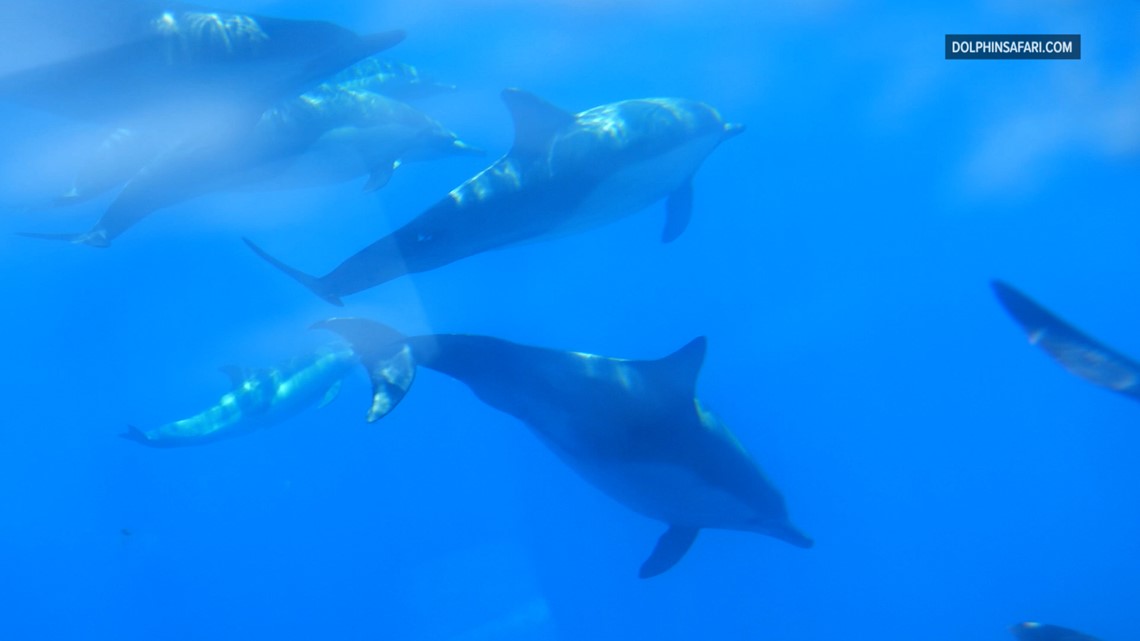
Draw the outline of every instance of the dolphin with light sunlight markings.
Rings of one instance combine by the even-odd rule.
[[[574,115],[521,90],[509,89],[501,94],[515,122],[515,140],[510,152],[399,229],[354,254],[324,276],[313,277],[281,262],[247,239],[247,243],[257,254],[331,303],[341,305],[341,298],[407,274],[431,270],[479,253],[524,242],[551,238],[593,228],[632,214],[662,199],[666,199],[665,243],[679,237],[689,222],[693,202],[692,179],[702,162],[723,141],[743,131],[743,126],[724,122],[717,111],[704,103],[674,98],[630,100],[599,106]]]
[[[670,570],[688,551],[702,528],[749,531],[771,536],[801,548],[811,547],[814,542],[791,523],[782,495],[730,430],[694,396],[707,344],[701,336],[669,356],[656,360],[630,360],[520,345],[492,337],[467,335],[433,335],[406,337],[380,323],[350,318],[321,321],[315,327],[337,332],[350,343],[373,380],[373,401],[367,420],[375,422],[393,410],[411,386],[417,365],[427,367],[464,382],[482,402],[522,420],[567,464],[596,487],[636,512],[665,523],[669,526],[638,573],[644,579]]]

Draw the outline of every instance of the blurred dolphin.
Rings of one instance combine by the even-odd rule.
[[[293,188],[347,181],[363,175],[370,176],[364,187],[368,192],[384,186],[400,162],[427,160],[453,154],[481,154],[435,120],[405,103],[369,91],[327,87],[304,94],[265,112],[251,130],[205,141],[199,137],[160,153],[138,170],[92,228],[82,233],[24,233],[20,235],[105,247],[126,230],[156,210],[211,192],[244,188]],[[69,192],[77,200],[103,188],[124,173],[108,162],[86,189]],[[120,159],[129,166],[139,159],[135,153],[123,153]],[[147,141],[131,141],[128,152]]]
[[[115,37],[104,47],[0,77],[0,98],[84,121],[116,127],[135,126],[191,132],[214,129],[220,123],[253,119],[277,100],[296,95],[355,62],[400,42],[405,34],[399,30],[363,36],[328,22],[286,19],[206,9],[177,2],[95,3],[115,16]]]
[[[1012,634],[1020,641],[1099,641],[1097,638],[1069,629],[1058,626],[1033,622],[1024,622],[1011,627]]]
[[[1043,350],[1072,374],[1089,382],[1122,394],[1136,400],[1140,400],[1140,363],[1101,343],[1069,324],[1015,288],[1001,281],[994,280],[991,286],[1006,311],[1022,326],[1031,343]]]
[[[289,166],[269,184],[252,185],[253,188],[290,188],[351,180],[363,174],[375,176],[369,183],[373,189],[381,184],[396,161],[423,160],[442,153],[474,151],[437,125],[428,125],[419,142],[426,148],[401,153],[403,145],[414,144],[414,130],[423,129],[422,115],[397,102],[453,91],[456,87],[427,79],[415,66],[372,56],[356,63],[301,96],[282,101],[262,114],[260,120],[281,126],[289,120],[306,119],[312,122],[307,127],[320,135],[313,148],[305,150],[304,163],[277,162]],[[79,170],[71,187],[53,201],[54,206],[72,205],[88,201],[126,183],[164,152],[177,146],[178,140],[169,140],[169,135],[137,128],[118,127],[110,131]],[[449,137],[452,142],[451,148],[440,148]],[[263,133],[273,125],[262,124]],[[325,126],[323,131],[314,128],[319,124]]]
[[[205,444],[278,424],[317,403],[323,406],[335,398],[342,380],[359,361],[351,349],[342,346],[324,348],[276,367],[249,371],[234,367],[222,368],[231,380],[234,389],[221,398],[217,404],[191,417],[146,430],[130,426],[123,437],[149,446],[168,447]]]
[[[727,427],[695,398],[695,388],[707,344],[699,337],[668,357],[644,362],[525,346],[486,336],[456,335],[404,336],[381,324],[361,319],[329,319],[314,326],[340,333],[350,344],[373,379],[373,402],[367,419],[374,422],[393,410],[413,383],[416,365],[431,368],[465,383],[484,402],[523,421],[568,465],[603,492],[635,511],[669,525],[640,571],[641,578],[656,576],[670,569],[684,556],[702,528],[741,530],[769,535],[799,547],[811,547],[813,542],[790,522],[783,497]]]
[[[663,239],[667,243],[680,235],[688,224],[692,205],[692,177],[706,157],[724,140],[741,132],[743,126],[725,123],[715,109],[703,103],[673,98],[632,100],[604,105],[573,115],[526,92],[511,89],[501,94],[515,121],[515,142],[509,153],[399,229],[358,252],[322,277],[312,277],[275,259],[247,239],[247,243],[256,253],[331,303],[340,304],[341,297],[373,287],[403,275],[430,270],[474,254],[526,241],[549,238],[596,227],[633,213],[661,199],[666,199],[667,215]]]

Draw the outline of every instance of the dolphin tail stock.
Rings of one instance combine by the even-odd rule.
[[[372,403],[365,419],[370,423],[374,422],[389,414],[404,397],[414,380],[416,365],[411,347],[404,335],[383,324],[360,318],[331,318],[314,324],[311,328],[328,330],[338,334],[348,342],[368,374],[372,385]]]
[[[270,255],[249,239],[243,237],[243,242],[260,257],[304,286],[324,300],[336,306],[343,306],[343,303],[338,296],[326,290],[321,278],[312,276],[290,266]]]
[[[83,244],[94,247],[102,248],[106,248],[110,246],[110,242],[104,234],[88,232],[72,233],[50,233],[28,232],[16,232],[17,235],[30,238],[62,241],[74,244]]]

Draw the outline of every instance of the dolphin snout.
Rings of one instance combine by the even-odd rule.
[[[723,139],[728,139],[736,136],[745,131],[746,127],[744,124],[736,123],[726,123],[724,126],[724,132]]]

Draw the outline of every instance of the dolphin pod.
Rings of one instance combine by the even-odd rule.
[[[814,542],[791,523],[782,495],[729,429],[696,398],[695,388],[705,353],[706,339],[698,338],[667,357],[656,360],[630,360],[521,345],[486,336],[440,334],[408,337],[378,323],[354,317],[326,320],[314,326],[336,332],[349,342],[373,380],[373,400],[367,418],[370,423],[390,413],[409,390],[419,365],[440,372],[465,383],[481,401],[524,422],[560,458],[590,483],[632,510],[667,524],[667,529],[638,573],[643,578],[654,577],[672,568],[688,551],[701,529],[712,528],[758,532],[806,549]]]
[[[692,177],[706,157],[723,141],[743,131],[742,125],[726,123],[715,109],[703,103],[673,98],[632,100],[603,105],[573,115],[529,93],[511,88],[501,94],[514,120],[515,138],[511,151],[405,225],[354,254],[324,276],[314,277],[277,260],[247,238],[246,243],[260,256],[332,304],[340,305],[342,298],[407,274],[431,270],[479,253],[527,241],[545,239],[596,227],[633,213],[661,199],[666,199],[665,243],[677,239],[689,222],[692,205]]]
[[[1070,373],[1095,385],[1108,389],[1136,400],[1140,400],[1140,363],[1101,343],[1063,320],[1015,288],[1001,281],[992,281],[992,287],[1003,307],[1023,329],[1032,344],[1043,350]]]

